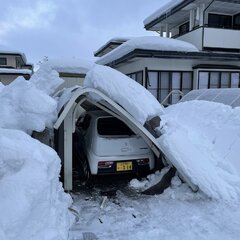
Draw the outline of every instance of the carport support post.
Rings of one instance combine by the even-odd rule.
[[[64,187],[65,191],[71,191],[73,187],[72,178],[72,133],[73,125],[72,127],[73,122],[72,118],[73,114],[72,115],[73,109],[73,107],[72,107],[66,116],[64,120]]]

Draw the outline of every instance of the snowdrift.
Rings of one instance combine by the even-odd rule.
[[[22,240],[54,239],[63,240],[67,239],[68,230],[71,223],[71,216],[67,209],[71,203],[71,199],[69,195],[65,194],[58,178],[60,170],[60,161],[55,151],[24,133],[18,130],[0,129],[0,210],[1,214],[0,221],[0,238],[5,240],[16,239]]]
[[[240,163],[239,159],[240,151],[240,108],[233,108],[223,104],[204,101],[191,101],[174,105],[165,109],[166,113],[162,118],[162,127],[161,129],[162,135],[159,139],[159,144],[166,155],[177,168],[182,170],[190,178],[193,183],[199,186],[200,190],[209,196],[216,199],[233,200],[239,199],[240,195]]]
[[[30,134],[34,131],[43,131],[47,125],[50,128],[57,117],[57,102],[48,95],[61,83],[55,73],[50,71],[49,85],[47,85],[44,77],[45,71],[39,71],[33,78],[33,80],[27,81],[20,77],[7,86],[0,86],[0,151],[0,226],[0,239],[9,240],[17,239],[20,240],[37,240],[41,239],[50,240],[65,240],[68,236],[68,232],[73,220],[73,218],[68,209],[72,202],[71,197],[65,193],[59,180],[60,166],[60,160],[55,151],[49,147],[30,137],[27,133]]]
[[[87,73],[84,83],[84,87],[90,87],[98,89],[120,105],[124,108],[138,121],[143,125],[147,119],[148,120],[155,116],[164,114],[164,109],[159,103],[153,95],[139,84],[120,72],[109,67],[96,65]]]

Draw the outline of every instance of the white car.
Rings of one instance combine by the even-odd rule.
[[[140,176],[148,174],[150,170],[153,170],[155,161],[153,153],[141,137],[135,134],[125,123],[103,111],[89,111],[77,124],[77,133],[74,140],[75,141],[74,148],[75,155],[80,162],[82,174],[85,178],[92,175],[123,174],[134,173]]]

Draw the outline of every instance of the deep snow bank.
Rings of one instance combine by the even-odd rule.
[[[30,240],[50,239],[63,240],[67,239],[68,230],[66,231],[70,226],[71,222],[71,218],[70,214],[67,210],[71,202],[70,196],[64,193],[58,178],[60,170],[60,162],[58,157],[54,150],[40,143],[21,131],[17,130],[0,129],[0,213],[0,239],[8,240],[9,239]]]
[[[0,86],[0,161],[0,239],[9,240],[43,240],[63,240],[67,239],[69,229],[73,219],[68,209],[72,202],[70,196],[64,193],[62,186],[59,181],[60,165],[60,160],[55,151],[49,147],[30,137],[25,133],[31,133],[33,130],[40,131],[44,130],[46,126],[51,126],[57,115],[57,102],[46,94],[51,93],[61,82],[53,71],[52,77],[48,78],[49,86],[46,86],[46,82],[44,76],[44,72],[38,72],[38,75],[34,77],[34,81],[27,81],[20,77],[7,86]],[[47,71],[51,76],[52,72]]]
[[[30,132],[33,130],[39,131],[39,132],[44,130],[46,126],[51,126],[53,121],[56,119],[57,115],[57,102],[42,91],[37,88],[36,85],[31,82],[27,81],[22,77],[18,77],[17,79],[10,84],[4,87],[0,91],[0,103],[1,101],[0,110],[0,127],[4,128],[17,129],[22,130],[26,132]]]
[[[239,159],[240,151],[240,108],[232,108],[229,106],[218,103],[203,101],[190,101],[173,105],[165,109],[166,115],[162,116],[162,127],[161,131],[163,135],[159,139],[159,144],[175,166],[189,176],[191,180],[194,184],[198,185],[201,190],[209,196],[215,198],[228,200],[240,198],[240,163]]]
[[[118,71],[106,66],[95,65],[87,74],[84,83],[84,87],[90,87],[95,88],[99,90],[108,96],[119,104],[124,108],[137,120],[141,123],[144,124],[146,120],[155,116],[163,114],[164,112],[163,108],[152,94],[142,86],[125,75]]]

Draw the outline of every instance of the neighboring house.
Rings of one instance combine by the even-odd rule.
[[[22,53],[17,51],[13,51],[7,50],[1,47],[0,50],[0,82],[5,85],[9,84],[10,83],[15,80],[18,76],[22,76],[27,80],[30,78],[33,72],[33,66],[32,64],[28,64],[27,61],[25,54]]]
[[[94,63],[95,62],[81,59],[77,59],[73,58],[74,59],[51,59],[47,60],[48,64],[50,65],[52,69],[57,71],[59,73],[59,77],[60,77],[66,81],[59,87],[62,88],[68,88],[77,85],[83,85],[83,82],[85,78],[86,74],[89,70],[89,69],[93,67]]]
[[[130,76],[151,91],[157,99],[161,102],[166,98],[169,93],[173,91],[186,93],[193,89],[212,88],[240,88],[240,0],[176,0],[172,0],[154,13],[144,21],[146,30],[155,31],[162,36],[165,32],[166,38],[159,37],[159,46],[154,37],[132,38],[101,57],[96,63],[110,66]],[[172,47],[181,45],[185,42],[196,46],[195,50],[184,49]],[[171,104],[179,101],[180,95],[175,94],[166,100],[165,104]]]
[[[129,38],[114,38],[110,40],[101,47],[96,51],[94,52],[94,56],[97,57],[101,57],[106,54],[110,52],[114,49],[121,45],[123,43],[129,40]]]

